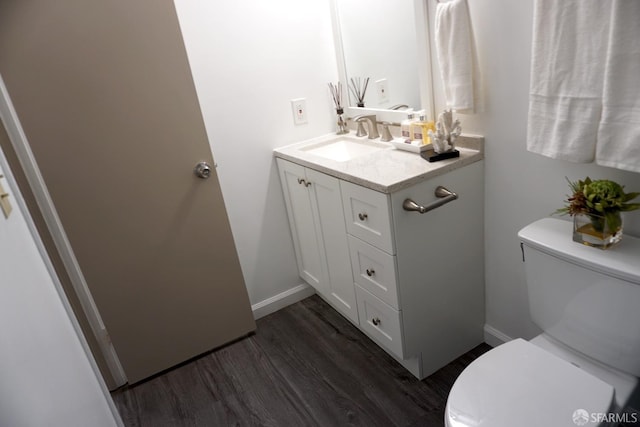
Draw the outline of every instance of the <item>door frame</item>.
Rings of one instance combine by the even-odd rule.
[[[10,140],[31,189],[63,263],[87,320],[111,375],[117,387],[124,385],[127,381],[126,375],[121,365],[106,328],[99,313],[58,215],[18,117],[3,79],[0,74],[0,119],[4,124]],[[57,273],[46,255],[46,265],[51,275],[57,279]],[[97,375],[102,379],[102,375],[91,356],[92,364]],[[83,336],[77,322],[73,322],[79,335]],[[46,254],[46,250],[38,239],[39,249]],[[87,351],[91,354],[88,344],[84,343]],[[38,233],[33,225],[32,233]],[[26,204],[22,208],[27,213]],[[68,311],[74,312],[69,305]],[[30,229],[33,221],[29,221]],[[71,317],[75,320],[75,313]],[[60,291],[64,292],[60,285]]]

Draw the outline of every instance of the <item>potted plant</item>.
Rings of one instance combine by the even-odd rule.
[[[621,212],[636,210],[640,208],[640,203],[627,203],[640,195],[638,192],[624,193],[624,187],[613,181],[607,180],[592,180],[588,177],[583,180],[572,182],[567,179],[572,193],[566,201],[566,206],[557,210],[556,214],[568,214],[574,218],[574,227],[573,240],[587,245],[605,249],[619,242],[622,238],[622,221]]]

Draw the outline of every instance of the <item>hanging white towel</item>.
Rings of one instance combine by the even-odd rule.
[[[474,39],[466,0],[451,0],[446,2],[442,1],[437,4],[435,23],[435,46],[444,88],[447,107],[455,110],[460,113],[475,113],[482,110],[483,106],[481,81]]]
[[[601,165],[632,171],[640,172],[640,0],[614,0],[611,22],[611,28],[604,80],[603,112],[598,135],[596,162]]]
[[[527,150],[547,156],[575,162],[593,162],[595,155],[596,141],[602,108],[603,79],[611,10],[611,0],[535,0],[533,43],[527,142]]]

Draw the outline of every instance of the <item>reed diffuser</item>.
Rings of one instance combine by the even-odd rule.
[[[349,133],[346,120],[344,118],[344,110],[342,106],[342,84],[339,82],[335,85],[330,82],[328,84],[335,106],[338,118],[337,123],[337,129],[336,134],[340,135]]]
[[[364,101],[369,81],[369,76],[363,80],[358,77],[356,78],[350,78],[351,84],[349,88],[351,92],[356,99],[357,107],[365,107]]]

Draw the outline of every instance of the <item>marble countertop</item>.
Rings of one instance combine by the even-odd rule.
[[[485,157],[483,153],[484,137],[472,135],[461,135],[456,142],[456,147],[460,152],[460,157],[431,163],[421,157],[416,153],[396,149],[391,145],[375,141],[376,144],[385,144],[389,147],[345,161],[337,161],[306,152],[303,148],[337,138],[335,134],[324,135],[324,136],[281,147],[274,150],[275,157],[281,158],[327,174],[343,180],[385,193],[391,193],[410,186],[421,181],[432,178],[481,160]],[[365,137],[361,140],[366,143]]]

